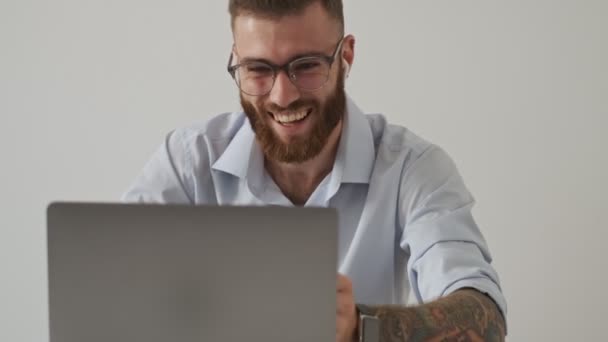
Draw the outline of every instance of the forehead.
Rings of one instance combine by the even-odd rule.
[[[339,25],[336,20],[330,17],[322,5],[315,3],[305,9],[302,13],[278,18],[267,18],[245,13],[235,17],[233,31],[236,50],[240,58],[254,58],[265,59],[278,64],[284,63],[296,55],[311,53],[329,53],[339,38]]]

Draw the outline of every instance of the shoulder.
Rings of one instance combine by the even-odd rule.
[[[373,136],[376,153],[382,159],[378,159],[388,163],[399,164],[405,174],[409,169],[422,167],[425,168],[444,168],[453,163],[448,154],[439,146],[423,138],[404,126],[389,123],[383,114],[367,114],[366,117],[370,126]]]
[[[189,159],[203,159],[208,158],[205,164],[213,163],[223,152],[234,138],[241,128],[247,123],[247,119],[244,113],[240,112],[233,112],[216,115],[207,120],[202,120],[176,129],[169,133],[167,140],[167,147],[171,153],[180,155],[189,161]]]
[[[453,160],[444,149],[419,136],[403,126],[388,124],[383,116],[371,114],[368,118],[373,134],[376,147],[376,171],[380,182],[386,182],[390,180],[391,186],[396,186],[399,225],[403,227],[407,222],[411,222],[416,217],[422,217],[425,213],[429,213],[428,217],[434,217],[442,213],[446,213],[472,204],[474,200],[467,188]]]
[[[376,155],[375,170],[382,181],[390,179],[392,184],[399,183],[399,197],[410,205],[416,205],[419,201],[440,189],[456,194],[463,200],[458,203],[470,202],[471,197],[466,188],[454,161],[443,148],[419,136],[403,126],[389,124],[382,115],[367,115],[368,121],[372,130],[376,147]]]
[[[214,144],[218,143],[231,141],[236,134],[246,121],[245,113],[240,112],[234,112],[230,113],[224,113],[216,115],[207,120],[198,121],[176,129],[170,134],[172,139],[180,141],[186,148],[193,144],[208,143]]]

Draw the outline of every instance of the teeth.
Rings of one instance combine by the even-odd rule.
[[[306,117],[308,113],[304,112],[299,112],[301,113],[296,113],[281,115],[274,115],[275,120],[281,123],[288,123],[300,120]]]

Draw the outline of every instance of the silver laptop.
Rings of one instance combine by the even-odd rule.
[[[50,331],[50,342],[236,342],[335,341],[337,236],[337,215],[332,209],[269,207],[219,207],[163,205],[117,204],[52,203],[47,210]]]

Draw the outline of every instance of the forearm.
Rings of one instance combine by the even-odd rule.
[[[426,304],[414,307],[393,306],[368,307],[380,320],[380,342],[386,342],[459,341],[459,342],[476,341],[505,341],[505,322],[496,304],[487,296],[473,289],[462,289],[448,296]]]

